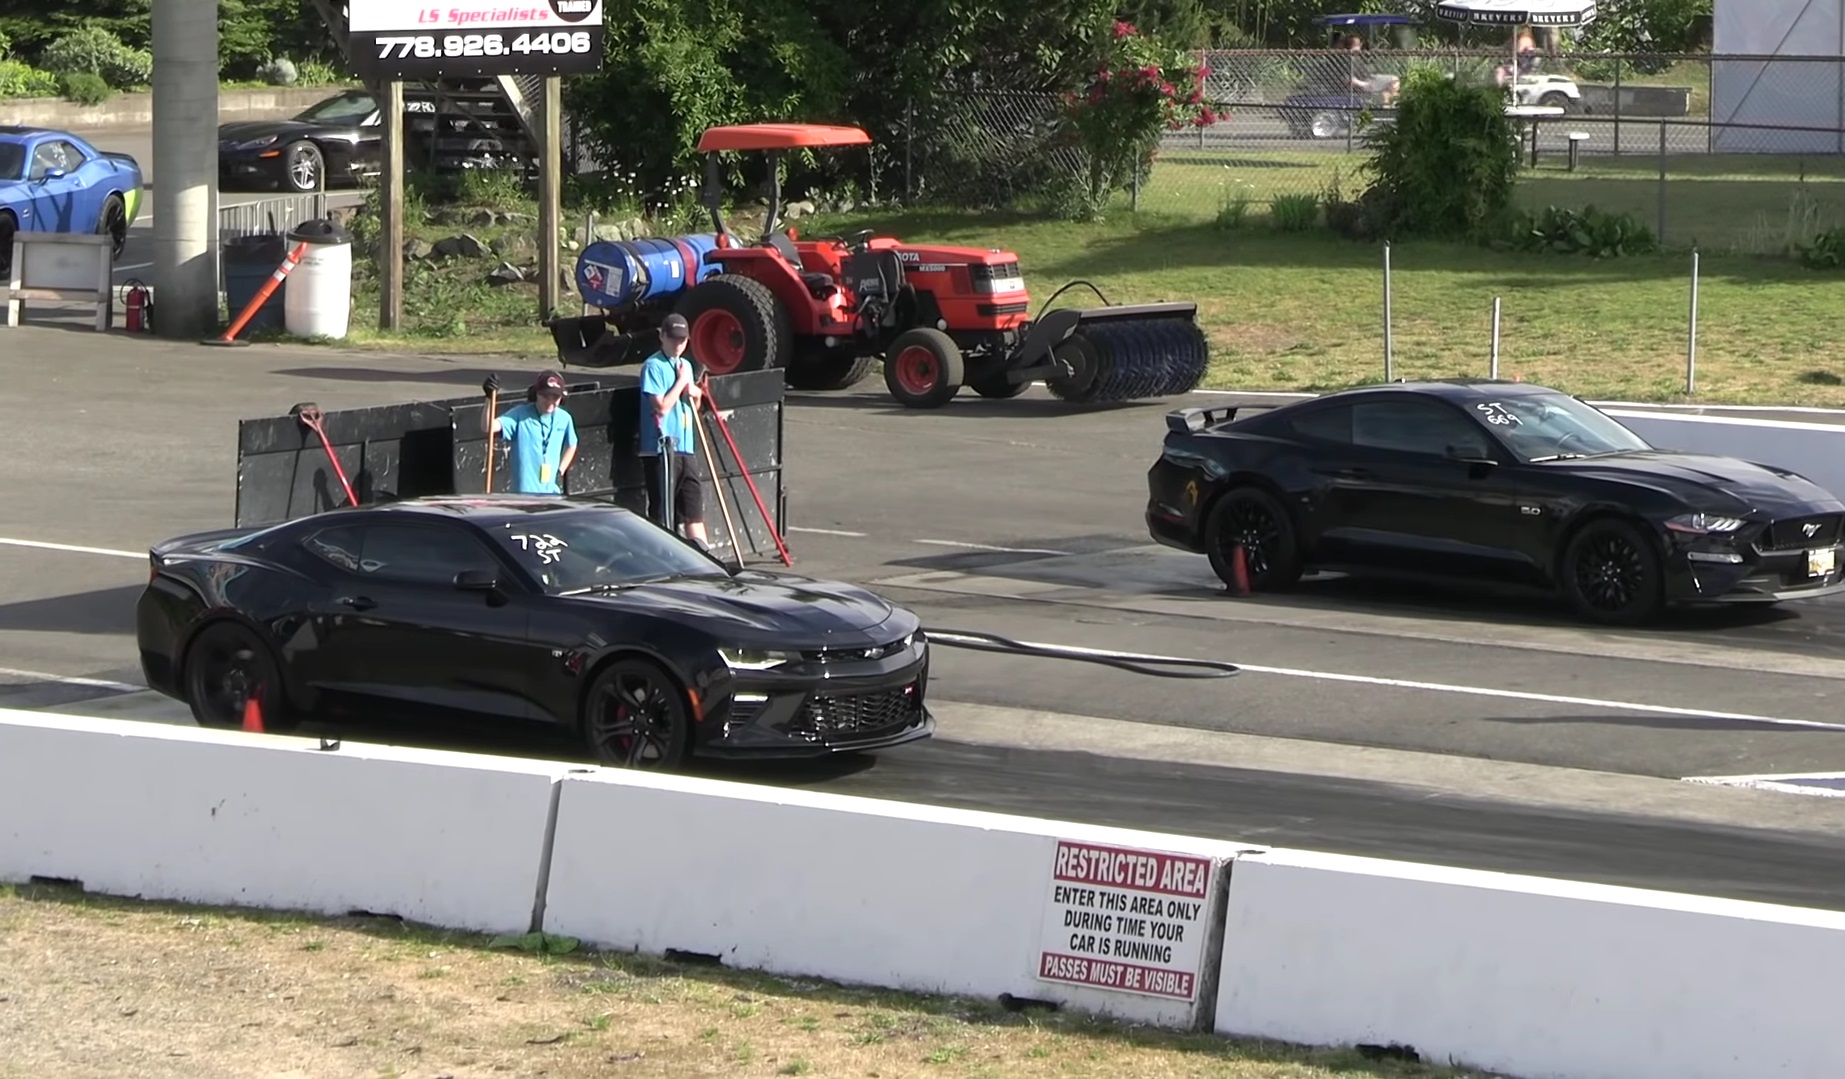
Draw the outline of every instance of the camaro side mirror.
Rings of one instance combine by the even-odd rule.
[[[457,589],[465,591],[491,592],[498,587],[498,577],[491,572],[484,570],[463,570],[456,575],[454,584]]]

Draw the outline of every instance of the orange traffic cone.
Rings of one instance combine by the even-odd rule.
[[[1245,549],[1239,544],[1232,551],[1232,573],[1235,583],[1236,593],[1248,596],[1251,592]]]
[[[259,733],[265,733],[259,700],[262,690],[260,685],[256,691],[248,695],[244,704],[242,720],[242,730],[246,732]]]

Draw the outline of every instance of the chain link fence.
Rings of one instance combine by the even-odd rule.
[[[1419,63],[1478,85],[1515,85],[1524,163],[1518,199],[1533,210],[1551,205],[1632,213],[1669,246],[1775,254],[1845,221],[1845,57],[1545,56],[1510,80],[1511,58],[1504,53],[1234,50],[1206,52],[1209,97],[1219,115],[1212,125],[1166,134],[1149,172],[1118,200],[1122,208],[1183,218],[1216,219],[1308,211],[1332,194],[1352,198],[1366,186],[1367,129],[1390,121],[1386,84],[1366,81],[1380,75],[1401,77]],[[1084,182],[1087,157],[1063,132],[1061,94],[989,90],[909,107],[899,137],[907,199],[972,208],[1019,208],[1064,198]]]

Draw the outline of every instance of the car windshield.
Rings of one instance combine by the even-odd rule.
[[[345,124],[362,122],[377,109],[374,99],[367,93],[348,93],[339,95],[316,104],[295,117],[296,121],[324,124]]]
[[[0,180],[18,180],[24,177],[25,147],[18,143],[0,143]]]
[[[728,577],[727,571],[716,562],[639,515],[608,506],[541,512],[489,526],[487,532],[515,562],[527,568],[551,594],[591,591],[687,577]]]
[[[1525,463],[1652,449],[1646,441],[1594,407],[1563,393],[1517,395],[1474,404],[1474,416],[1498,435]]]

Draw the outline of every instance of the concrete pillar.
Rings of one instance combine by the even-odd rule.
[[[218,83],[218,0],[161,0],[153,6],[153,196],[155,332],[162,336],[195,339],[209,335],[217,327],[219,299],[216,250]]]

